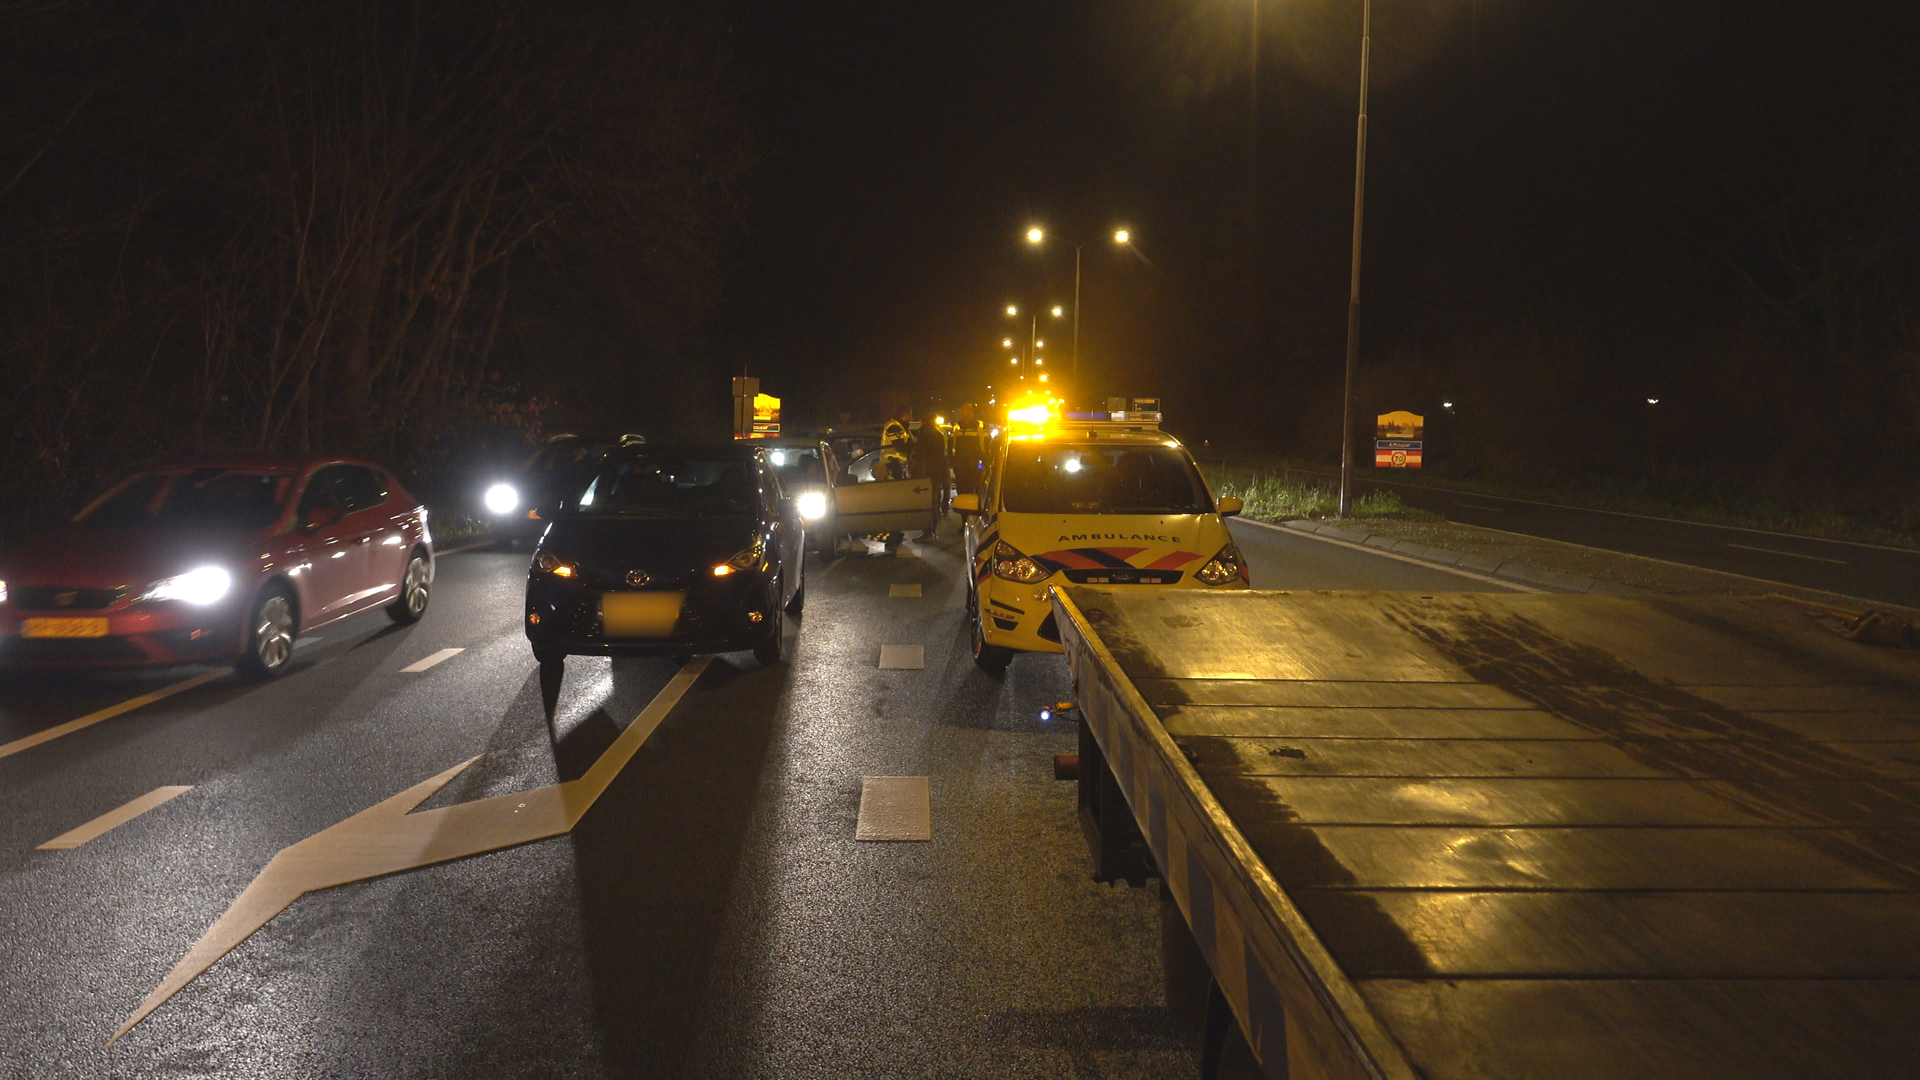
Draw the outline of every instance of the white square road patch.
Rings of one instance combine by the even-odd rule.
[[[921,776],[869,776],[862,778],[862,791],[855,836],[855,841],[931,841],[929,777]]]
[[[882,644],[878,666],[880,670],[919,670],[925,668],[924,646],[920,644]]]
[[[889,596],[897,598],[901,597],[918,598],[922,596],[922,586],[918,584],[892,584],[890,588]]]

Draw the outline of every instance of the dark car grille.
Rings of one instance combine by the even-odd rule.
[[[1071,582],[1078,584],[1173,584],[1181,579],[1183,572],[1178,570],[1153,570],[1122,568],[1096,568],[1092,569],[1069,569],[1062,571]]]
[[[16,608],[35,611],[78,610],[102,610],[116,602],[126,591],[122,588],[82,588],[66,586],[22,585],[9,589],[9,602]]]
[[[723,597],[688,591],[672,636],[676,638],[704,638],[727,635],[730,631],[730,612]],[[601,638],[603,629],[600,608],[600,592],[584,591],[570,595],[560,603],[556,617],[557,628],[563,636],[579,639]]]

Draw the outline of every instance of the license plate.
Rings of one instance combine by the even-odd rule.
[[[602,593],[601,606],[603,634],[608,637],[665,637],[671,635],[683,604],[684,593],[677,592]]]
[[[95,638],[109,636],[109,619],[102,617],[86,617],[82,618],[27,618],[23,623],[22,636],[32,638]]]

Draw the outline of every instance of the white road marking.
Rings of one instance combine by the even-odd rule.
[[[578,780],[415,813],[410,812],[479,759],[473,757],[278,853],[109,1039],[109,1045],[303,895],[328,888],[562,835],[570,832],[709,665],[712,657],[690,659]]]
[[[862,778],[862,792],[855,834],[855,841],[931,841],[929,780],[924,776],[870,776]]]
[[[0,759],[152,703],[223,677],[231,673],[230,668],[219,668],[103,709],[79,718],[0,745]]]
[[[1506,580],[1408,556],[1385,550],[1340,540],[1243,517],[1240,520],[1252,525],[1278,531],[1290,536],[1297,536],[1335,545],[1366,553],[1460,576],[1496,585],[1504,589],[1526,593],[1542,593],[1548,591]]]
[[[919,670],[925,667],[924,646],[920,644],[888,644],[882,646],[878,666],[880,670]]]
[[[1767,548],[1728,542],[1726,546],[1743,550],[1777,555],[1838,565],[1847,565],[1847,561]]]
[[[37,850],[71,850],[191,790],[191,786],[162,786],[61,835],[38,846]]]
[[[1499,513],[1507,512],[1502,508],[1492,507],[1475,504],[1463,503],[1454,503],[1456,507],[1468,509]]]
[[[918,584],[892,584],[890,588],[889,597],[897,597],[918,598],[922,596],[922,586]]]
[[[895,557],[900,558],[920,558],[921,554],[918,549],[903,545],[895,551]]]
[[[446,648],[435,652],[411,665],[400,669],[401,673],[415,673],[422,672],[464,651],[464,648]]]

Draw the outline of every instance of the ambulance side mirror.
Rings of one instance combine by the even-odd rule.
[[[967,493],[954,495],[949,504],[951,509],[962,514],[980,513],[980,500],[977,494]]]
[[[1231,496],[1223,496],[1217,502],[1217,513],[1224,518],[1240,514],[1244,505],[1240,498]]]

